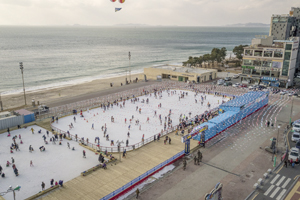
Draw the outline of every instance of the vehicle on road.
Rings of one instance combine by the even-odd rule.
[[[294,147],[290,149],[288,157],[288,160],[292,160],[291,159],[294,161],[299,160],[299,149],[295,147]]]
[[[250,90],[252,90],[256,88],[254,87],[256,86],[252,85],[247,88]]]
[[[225,77],[225,81],[231,81],[231,77]]]
[[[239,74],[236,74],[234,75],[233,76],[234,79],[239,78]]]
[[[233,87],[239,87],[240,85],[240,83],[237,83],[233,84]]]
[[[298,142],[300,138],[300,136],[299,132],[293,132],[291,140],[294,142]]]

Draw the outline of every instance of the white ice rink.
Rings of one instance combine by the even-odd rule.
[[[35,134],[32,134],[30,128],[11,131],[11,137],[7,137],[7,133],[0,134],[0,163],[6,176],[5,178],[0,178],[0,192],[6,191],[11,184],[14,188],[17,184],[21,186],[21,190],[16,192],[16,199],[23,199],[33,195],[41,191],[41,185],[42,181],[46,184],[46,188],[50,187],[50,181],[52,178],[56,181],[62,180],[66,182],[80,175],[81,172],[99,164],[97,155],[85,149],[88,157],[83,159],[82,152],[84,148],[78,145],[75,141],[63,140],[61,145],[49,143],[45,145],[42,136],[46,135],[46,131],[38,126],[32,126],[35,130]],[[54,126],[65,131],[69,130],[71,134],[81,137],[89,138],[90,142],[94,142],[94,137],[100,137],[100,146],[110,146],[110,141],[106,141],[103,137],[103,132],[100,128],[106,123],[110,140],[124,140],[124,145],[127,138],[128,126],[131,125],[130,132],[129,145],[140,142],[143,134],[148,138],[160,132],[163,127],[160,123],[158,117],[160,113],[164,124],[164,118],[168,115],[170,108],[172,112],[171,118],[174,126],[178,124],[180,114],[187,115],[190,111],[194,117],[197,114],[201,114],[208,109],[207,105],[208,101],[211,105],[210,109],[218,106],[218,99],[221,105],[222,97],[216,97],[207,94],[202,107],[199,93],[196,98],[198,102],[195,103],[194,93],[189,91],[187,96],[179,101],[180,90],[176,94],[168,96],[167,92],[163,92],[161,99],[152,97],[154,96],[139,97],[140,101],[134,104],[127,100],[124,109],[116,106],[104,112],[100,108],[91,110],[83,113],[84,119],[76,115],[76,123],[74,123],[73,116],[70,116],[59,119],[58,123],[53,123]],[[19,145],[21,151],[15,152],[11,154],[9,147],[13,143],[12,137],[20,134],[24,144],[20,144],[19,136],[16,141]],[[11,161],[11,157],[15,158],[15,163],[20,175],[16,177],[11,166],[6,168],[6,162]],[[3,196],[7,200],[13,199],[13,194],[11,192]],[[135,124],[136,119],[139,119],[141,126],[141,131]],[[39,146],[45,146],[46,150],[44,153],[39,151]],[[75,151],[68,149],[67,142],[69,142],[71,147],[75,146]],[[149,104],[141,103],[141,100],[149,98]],[[75,128],[70,131],[68,125],[72,122]],[[134,114],[134,121],[130,124],[128,121]],[[28,151],[31,144],[34,149],[32,153]],[[136,110],[136,106],[142,109],[140,114]],[[32,159],[34,167],[30,167],[30,160]],[[157,112],[157,117],[153,117],[155,109]],[[111,121],[111,115],[115,120],[114,124]],[[146,123],[147,117],[150,117],[150,122]],[[42,131],[41,135],[36,132],[41,129]],[[161,102],[162,108],[157,107]],[[91,129],[93,122],[95,129]],[[125,118],[127,118],[127,122],[125,125]]]
[[[151,95],[139,97],[140,102],[133,103],[129,100],[125,102],[125,107],[121,108],[114,105],[113,107],[105,111],[101,108],[93,109],[87,112],[83,112],[84,118],[80,117],[79,114],[75,115],[76,119],[76,124],[73,119],[74,116],[70,116],[59,119],[58,123],[53,123],[53,126],[64,131],[68,131],[73,135],[77,134],[79,139],[83,137],[85,141],[88,137],[90,143],[95,143],[95,137],[100,137],[100,146],[111,147],[111,140],[114,140],[115,148],[117,145],[116,141],[121,141],[125,142],[120,146],[124,146],[127,139],[129,140],[129,145],[132,145],[141,142],[144,133],[144,140],[158,133],[164,128],[165,117],[168,116],[170,108],[172,113],[171,115],[172,125],[178,125],[180,114],[188,116],[190,111],[193,118],[196,114],[201,114],[209,110],[207,106],[208,101],[211,105],[210,108],[211,109],[219,106],[218,101],[221,105],[222,100],[227,101],[228,99],[224,99],[221,97],[215,97],[212,95],[206,95],[206,101],[205,99],[202,107],[201,104],[201,95],[199,94],[194,98],[195,93],[190,91],[183,91],[189,94],[179,101],[179,96],[181,91],[177,91],[176,94],[168,96],[168,92],[164,91],[161,99],[155,98],[153,94]],[[107,134],[109,134],[109,141],[107,141],[101,128],[106,122]],[[139,120],[141,126],[141,130],[139,130],[139,125],[135,125],[135,120]],[[141,103],[142,99],[146,100],[149,97],[149,104]],[[162,116],[162,125],[160,125],[159,114]],[[141,109],[141,114],[136,110],[136,106]],[[75,128],[69,129],[71,122]],[[111,122],[111,116],[114,116],[114,122]],[[162,108],[157,108],[160,103],[162,104]],[[135,116],[131,123],[129,121],[132,117]],[[126,135],[130,131],[130,138]],[[157,113],[156,117],[154,117],[155,110]],[[149,123],[147,123],[147,117],[149,117]],[[128,128],[129,124],[131,126],[129,131]],[[92,124],[94,124],[94,129],[92,129]],[[195,99],[197,99],[197,103],[195,103]],[[125,124],[125,117],[127,121]]]

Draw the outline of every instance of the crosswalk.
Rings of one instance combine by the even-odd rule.
[[[276,198],[276,200],[280,200],[283,196],[287,190],[286,188],[289,183],[291,182],[291,178],[287,178],[286,176],[282,176],[279,174],[278,174],[271,180],[270,185],[271,183],[270,187],[266,190],[264,194],[265,196],[269,196],[271,198]]]

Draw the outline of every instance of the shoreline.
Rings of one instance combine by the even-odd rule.
[[[40,104],[44,104],[48,106],[51,103],[67,101],[74,100],[77,96],[79,100],[81,97],[85,99],[93,98],[88,96],[102,95],[98,93],[108,93],[117,89],[119,90],[123,90],[126,88],[133,88],[140,85],[143,82],[139,79],[137,83],[132,83],[128,85],[125,85],[125,81],[126,75],[124,76],[111,77],[100,79],[93,80],[89,82],[82,83],[69,85],[56,88],[43,89],[34,91],[30,91],[26,93],[26,97],[27,107],[25,104],[23,92],[15,94],[9,94],[1,96],[3,106],[3,110],[15,110],[12,108],[17,108],[21,107],[28,108],[32,107],[32,99],[34,99],[37,106],[38,100]],[[131,74],[131,80],[135,80],[135,78],[139,78],[140,73],[135,74]],[[110,83],[113,83],[113,87],[110,87]],[[121,83],[124,85],[121,87]]]

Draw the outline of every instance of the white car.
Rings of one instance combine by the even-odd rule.
[[[294,94],[294,92],[292,92],[287,94],[290,96],[293,96]]]
[[[299,161],[299,149],[295,147],[291,148],[288,156],[288,160],[289,160],[293,159],[291,160],[296,161],[298,159]]]
[[[218,85],[222,85],[226,82],[222,79],[219,79],[217,83]]]
[[[239,78],[239,74],[236,74],[234,75],[233,76],[234,79]]]
[[[299,141],[300,137],[300,136],[299,132],[294,132],[291,139],[294,143],[295,142]]]
[[[299,123],[294,123],[293,126],[293,130],[297,132],[300,132],[300,123],[298,122]]]
[[[255,87],[255,86],[252,85],[247,88],[251,90],[256,88]]]
[[[239,87],[240,85],[240,83],[237,83],[233,84],[233,87]]]

